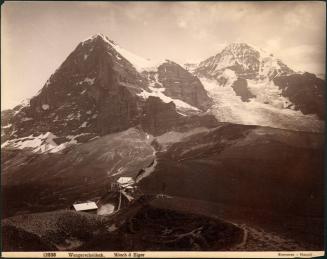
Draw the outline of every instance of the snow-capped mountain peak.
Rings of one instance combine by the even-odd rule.
[[[201,62],[196,66],[184,66],[198,76],[208,92],[210,97],[214,100],[214,104],[211,109],[218,119],[218,120],[239,123],[261,125],[284,128],[301,129],[316,129],[321,128],[322,122],[318,120],[316,116],[323,117],[322,107],[320,99],[323,96],[322,81],[304,74],[300,75],[291,69],[282,61],[271,53],[255,46],[245,43],[236,42],[228,45],[215,55]],[[306,85],[302,86],[302,90],[294,87],[302,81],[307,81]],[[312,102],[307,100],[312,98]],[[292,118],[294,121],[290,122]],[[313,127],[314,124],[318,125]]]
[[[165,60],[153,60],[144,58],[127,50],[108,38],[108,37],[100,33],[94,35],[82,42],[82,45],[86,44],[84,43],[89,43],[96,40],[101,40],[107,44],[120,54],[119,55],[118,59],[122,57],[129,61],[138,72],[141,73],[145,71],[156,71],[159,65],[165,62]]]
[[[51,75],[37,95],[31,98],[28,104],[19,105],[2,115],[2,140],[9,146],[17,148],[33,145],[33,143],[41,143],[41,136],[47,132],[51,132],[55,136],[54,140],[60,148],[52,149],[58,151],[72,144],[81,143],[102,135],[127,129],[136,125],[151,125],[144,118],[148,120],[155,118],[156,111],[166,110],[166,119],[171,123],[180,116],[201,113],[209,108],[211,101],[198,78],[173,61],[165,60],[155,62],[138,56],[126,50],[102,34],[96,34],[79,43],[58,69]],[[76,137],[73,142],[68,136]],[[48,148],[36,151],[45,152]],[[164,124],[165,120],[159,118]]]
[[[240,77],[247,79],[252,79],[269,77],[271,79],[278,75],[285,75],[295,73],[290,68],[272,54],[262,49],[246,43],[235,42],[228,45],[222,50],[214,56],[210,57],[200,63],[195,70],[196,75],[204,75],[216,78],[220,76],[225,69],[232,69]]]

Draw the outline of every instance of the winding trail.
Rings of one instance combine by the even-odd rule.
[[[244,224],[239,225],[235,224],[237,226],[243,229],[244,233],[243,239],[240,243],[229,249],[231,251],[301,251],[306,250],[305,248],[293,240],[291,239],[282,237],[274,233],[267,232],[260,228],[256,228],[248,226]]]

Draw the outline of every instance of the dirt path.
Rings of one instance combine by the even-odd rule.
[[[291,239],[285,238],[278,235],[274,233],[270,233],[263,230],[264,229],[258,228],[250,227],[244,224],[235,224],[244,230],[244,237],[241,243],[237,245],[230,249],[232,251],[288,251],[292,250],[293,251],[297,250],[298,251],[305,250],[305,248]]]

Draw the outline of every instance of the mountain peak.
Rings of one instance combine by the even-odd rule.
[[[239,76],[247,79],[262,78],[260,79],[267,78],[271,79],[278,75],[291,74],[295,72],[273,55],[260,48],[250,44],[242,42],[232,42],[215,55],[201,62],[196,69],[196,74],[202,76],[200,75],[208,74],[215,77],[219,77],[225,69],[231,69]]]
[[[233,43],[226,44],[226,46],[218,53],[235,52],[242,52],[245,50],[247,50],[253,53],[257,53],[259,54],[261,58],[269,57],[273,57],[275,56],[271,53],[255,45],[243,42],[231,42]]]
[[[254,47],[249,44],[241,42],[233,42],[229,44],[220,52],[223,53],[229,52],[233,53],[237,53],[242,52],[242,53],[247,52],[249,52],[253,54],[259,54],[260,52],[260,50],[259,49]]]
[[[225,47],[227,48],[237,48],[241,47],[254,48],[252,47],[247,43],[243,42],[242,42],[232,42]]]
[[[118,45],[113,41],[108,38],[108,37],[101,33],[97,33],[95,34],[83,41],[81,42],[84,43],[88,42],[101,41],[107,43],[111,45]]]

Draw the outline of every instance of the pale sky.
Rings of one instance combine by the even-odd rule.
[[[170,59],[182,64],[188,62],[198,62],[218,53],[224,45],[233,42],[243,42],[252,44],[272,52],[293,69],[318,73],[325,73],[325,2],[173,2],[95,2],[6,2],[1,8],[1,76],[1,109],[13,108],[24,99],[34,96],[49,77],[81,41],[97,33],[104,34],[124,48],[146,58],[157,59]]]

